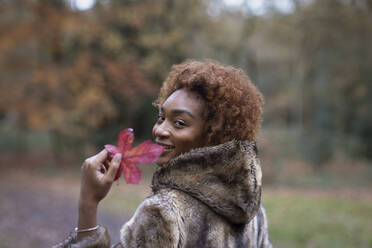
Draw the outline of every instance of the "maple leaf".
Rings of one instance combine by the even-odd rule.
[[[108,159],[110,162],[116,153],[122,153],[122,159],[119,167],[114,179],[115,180],[119,179],[122,173],[124,174],[124,178],[127,184],[136,184],[140,181],[141,177],[141,170],[137,167],[137,163],[148,164],[155,162],[162,153],[164,149],[164,147],[156,144],[152,144],[151,140],[146,141],[135,147],[131,149],[132,144],[134,139],[133,129],[129,128],[130,129],[126,129],[119,133],[118,138],[118,147],[109,144],[105,145],[105,148],[108,152]]]

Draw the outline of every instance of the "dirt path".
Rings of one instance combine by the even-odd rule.
[[[31,176],[13,171],[1,170],[0,183],[0,247],[5,248],[21,247],[26,248],[31,248],[50,247],[54,244],[64,239],[67,235],[76,225],[77,216],[76,183],[67,181],[63,183],[59,182],[44,180],[40,177]],[[119,230],[122,224],[126,222],[129,218],[100,211],[98,221],[108,227],[113,242],[118,242],[119,238]]]

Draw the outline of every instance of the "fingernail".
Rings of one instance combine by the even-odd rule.
[[[113,157],[114,162],[120,162],[122,158],[122,154],[121,153],[117,153],[114,157],[114,159]]]

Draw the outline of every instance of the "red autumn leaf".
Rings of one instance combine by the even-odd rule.
[[[127,183],[136,184],[140,181],[141,177],[141,170],[139,169],[135,163],[126,163],[126,166],[124,166],[124,178]]]
[[[129,128],[119,133],[118,138],[118,147],[109,144],[105,145],[105,149],[107,150],[109,154],[108,159],[110,162],[116,153],[122,153],[122,158],[121,163],[114,180],[117,180],[123,172],[125,181],[129,184],[136,184],[140,181],[141,177],[141,170],[137,167],[137,163],[148,164],[155,162],[162,153],[164,149],[162,146],[154,144],[149,140],[144,142],[136,147],[131,149],[132,144],[134,139],[133,129]]]

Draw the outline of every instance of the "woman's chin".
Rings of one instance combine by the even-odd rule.
[[[155,163],[159,166],[161,167],[162,166],[169,161],[170,160],[168,160],[164,158],[160,157]]]
[[[164,164],[157,161],[155,163],[160,167]]]
[[[174,153],[171,152],[173,151],[165,151],[158,159],[155,163],[159,166],[163,166],[165,164],[173,158],[175,157]]]

